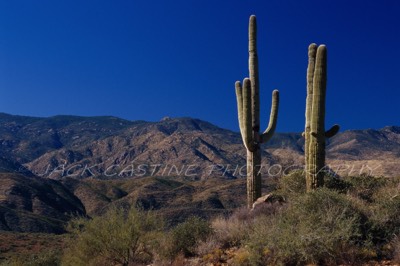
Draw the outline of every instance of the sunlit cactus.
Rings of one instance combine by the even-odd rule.
[[[309,63],[308,61],[307,78],[306,120],[305,130],[304,134],[305,138],[305,162],[306,180],[307,192],[324,185],[325,151],[326,139],[334,136],[339,130],[339,126],[335,125],[329,130],[325,132],[325,105],[326,95],[327,73],[327,50],[325,45],[321,45],[318,47],[314,43],[309,46],[308,53]]]
[[[266,130],[260,134],[260,111],[258,63],[257,48],[256,44],[257,32],[256,17],[252,15],[249,22],[249,78],[245,78],[242,85],[238,80],[235,85],[238,109],[238,116],[241,135],[245,146],[247,150],[247,202],[248,208],[251,208],[253,203],[261,196],[261,149],[260,145],[268,141],[274,133],[277,123],[279,100],[279,94],[278,90],[274,90],[272,96],[272,103],[269,124]]]

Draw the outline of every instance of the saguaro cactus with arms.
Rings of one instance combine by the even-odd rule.
[[[269,124],[266,130],[260,134],[260,111],[259,88],[258,61],[256,41],[257,26],[256,23],[256,17],[252,15],[249,22],[249,78],[245,78],[242,85],[238,80],[235,84],[237,101],[239,125],[242,138],[247,151],[247,202],[248,208],[251,208],[253,203],[261,196],[261,174],[260,170],[261,164],[261,144],[267,142],[272,136],[276,128],[279,102],[279,94],[278,90],[274,90],[272,96],[272,103]]]

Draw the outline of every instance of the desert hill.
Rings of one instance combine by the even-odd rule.
[[[75,215],[85,215],[85,209],[80,200],[59,182],[54,180],[41,178],[33,176],[25,176],[13,173],[0,173],[0,230],[24,232],[45,232],[60,233],[64,231],[65,222]]]
[[[20,231],[62,232],[66,221],[75,215],[92,215],[101,213],[114,204],[119,205],[135,205],[154,210],[175,221],[179,221],[192,214],[208,217],[228,212],[245,203],[245,173],[246,155],[239,133],[220,128],[202,120],[189,118],[166,118],[158,122],[130,121],[113,117],[92,117],[58,116],[47,118],[37,118],[0,114],[0,230]],[[400,127],[392,126],[381,129],[351,130],[342,132],[327,142],[327,164],[340,175],[358,175],[362,173],[392,177],[400,175]],[[301,168],[303,163],[303,149],[304,141],[300,133],[277,133],[263,148],[263,164],[264,192],[268,191],[268,181],[277,178],[293,169]]]
[[[159,122],[129,121],[113,117],[89,117],[59,116],[47,118],[35,118],[0,114],[0,140],[2,157],[25,166],[30,171],[38,175],[55,179],[68,175],[82,178],[90,176],[102,178],[107,177],[140,176],[155,175],[172,176],[187,175],[199,178],[214,176],[236,177],[240,176],[239,169],[246,163],[245,154],[239,133],[223,129],[204,121],[190,118],[166,118]],[[400,127],[392,126],[381,129],[351,130],[342,132],[330,140],[327,146],[327,164],[332,164],[332,168],[341,169],[352,167],[353,171],[342,171],[342,174],[354,174],[372,169],[374,175],[396,176],[399,171],[396,161],[400,155]],[[293,165],[302,166],[304,141],[300,133],[277,133],[263,148],[263,164],[268,166],[278,164],[288,168]]]

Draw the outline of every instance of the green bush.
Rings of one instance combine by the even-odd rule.
[[[330,175],[326,175],[324,179],[324,186],[329,189],[334,190],[341,193],[346,193],[352,188],[352,184],[345,179],[335,176]]]
[[[91,220],[83,218],[73,220],[69,225],[68,229],[72,235],[65,253],[62,260],[62,265],[71,265],[75,266],[84,265],[127,265],[134,262],[151,262],[153,258],[153,247],[158,244],[154,241],[158,238],[157,234],[162,234],[163,227],[158,218],[153,214],[149,212],[143,212],[133,208],[126,211],[120,208],[112,208],[104,216],[95,217]]]
[[[373,203],[370,206],[369,219],[374,231],[372,236],[375,243],[384,243],[389,241],[395,236],[400,234],[400,190],[397,186],[391,187],[385,186],[378,189],[372,196]]]
[[[350,185],[349,192],[353,195],[359,198],[368,202],[371,202],[374,194],[375,193],[381,188],[387,185],[389,180],[385,178],[381,177],[375,177],[367,175],[362,175],[360,176],[345,177],[347,178],[345,179]]]
[[[306,191],[306,181],[304,171],[303,171],[297,170],[299,171],[294,171],[287,175],[282,176],[279,180],[278,184],[278,188],[279,192],[286,196],[289,195],[294,194],[305,193]]]
[[[261,218],[254,224],[254,231],[250,236],[247,245],[250,251],[250,259],[253,265],[257,265],[274,264],[278,263],[287,264],[306,263],[321,264],[328,264],[336,260],[340,259],[345,249],[355,245],[362,239],[362,235],[361,224],[362,216],[359,211],[354,208],[350,200],[344,195],[326,188],[322,188],[315,191],[292,198],[288,208],[284,209],[280,212],[273,215]]]
[[[171,230],[167,243],[167,252],[166,257],[173,258],[181,253],[186,256],[191,256],[195,255],[196,246],[200,241],[204,241],[210,236],[213,231],[211,227],[210,223],[198,217],[192,216],[182,223],[177,225],[176,227]]]
[[[306,191],[306,180],[304,171],[297,170],[299,171],[294,171],[287,175],[281,177],[278,183],[278,189],[280,193],[287,196],[299,194],[304,194]],[[335,190],[342,193],[345,193],[354,185],[346,180],[330,174],[331,173],[326,173],[324,177],[324,186],[330,189]]]

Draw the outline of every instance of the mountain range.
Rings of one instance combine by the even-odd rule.
[[[93,117],[59,116],[44,118],[18,116],[0,113],[0,230],[50,232],[62,232],[64,223],[74,215],[91,215],[100,213],[112,204],[136,204],[148,209],[158,210],[175,221],[194,213],[204,216],[220,214],[242,205],[245,200],[245,178],[246,153],[239,133],[220,128],[202,120],[189,118],[165,118],[158,122],[130,121],[114,117]],[[339,133],[327,142],[327,169],[340,175],[354,175],[367,174],[379,176],[395,177],[400,175],[400,127],[390,126],[381,129],[351,130]],[[262,173],[264,180],[278,178],[292,170],[302,168],[304,140],[300,133],[276,133],[272,139],[262,147],[263,166]]]

